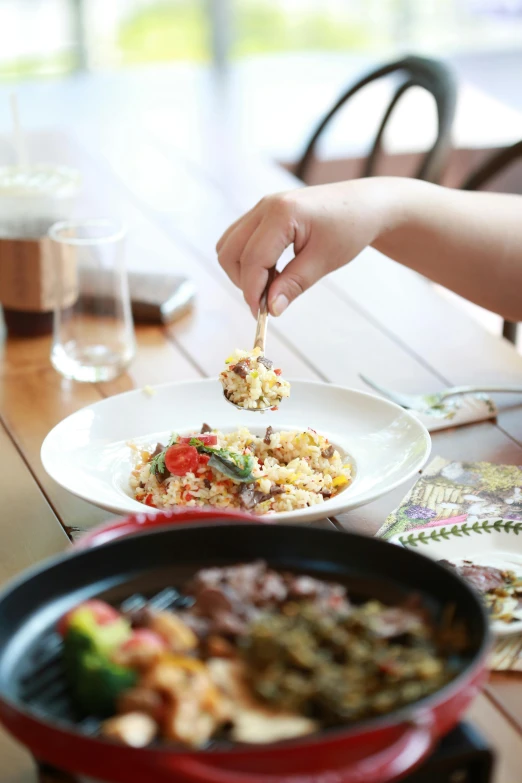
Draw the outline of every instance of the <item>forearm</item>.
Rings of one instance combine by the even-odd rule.
[[[382,218],[382,229],[373,246],[388,256],[476,303],[515,321],[522,320],[522,196],[485,193],[473,193],[447,189],[414,180],[380,179],[380,186],[390,190],[389,202]]]

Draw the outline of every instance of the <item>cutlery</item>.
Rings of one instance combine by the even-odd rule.
[[[460,386],[450,387],[441,391],[427,394],[407,394],[390,389],[376,383],[363,374],[358,374],[364,383],[388,399],[405,408],[432,415],[441,415],[445,409],[445,401],[453,397],[463,395],[470,395],[482,393],[517,393],[522,394],[522,386],[511,385],[502,386],[487,384],[483,384],[475,386]]]
[[[268,277],[266,285],[260,300],[260,305],[258,314],[254,345],[254,349],[259,348],[263,357],[265,354],[265,348],[267,325],[269,312],[268,311],[268,294],[270,287],[276,276],[276,268],[272,267],[268,272]],[[253,412],[265,412],[271,409],[270,405],[263,408],[245,408],[240,405],[233,402],[227,398],[224,389],[223,394],[228,403],[232,405],[239,410],[247,410]]]

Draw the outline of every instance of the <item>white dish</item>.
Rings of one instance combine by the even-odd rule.
[[[494,567],[504,571],[509,569],[522,579],[522,521],[495,518],[482,519],[472,523],[465,522],[435,525],[408,531],[391,537],[390,542],[410,548],[435,560],[447,560],[459,566],[465,560],[477,565]],[[516,634],[522,632],[522,619],[508,624],[498,620],[491,622],[492,631],[498,635]]]
[[[129,484],[129,477],[133,464],[128,440],[144,445],[166,440],[173,431],[181,434],[198,431],[204,421],[224,432],[246,425],[253,433],[263,434],[269,424],[276,430],[299,430],[311,427],[326,437],[346,454],[354,465],[355,477],[351,485],[330,500],[308,508],[272,515],[281,521],[307,522],[338,514],[376,499],[408,480],[425,464],[430,452],[430,437],[424,426],[413,416],[398,406],[373,395],[322,383],[299,381],[292,382],[292,397],[275,413],[264,414],[235,410],[224,400],[218,380],[208,380],[166,384],[150,389],[133,391],[112,397],[87,407],[66,418],[49,433],[42,446],[41,457],[44,468],[57,483],[79,497],[112,512],[124,514],[151,510],[134,499]]]

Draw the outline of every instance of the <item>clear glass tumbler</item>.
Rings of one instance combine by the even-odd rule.
[[[53,254],[57,292],[54,325],[51,363],[66,378],[87,382],[109,381],[121,374],[132,361],[136,349],[125,261],[125,245],[126,229],[116,221],[102,219],[77,222],[62,222],[54,224],[49,230],[50,250]]]

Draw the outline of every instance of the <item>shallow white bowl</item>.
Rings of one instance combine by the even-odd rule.
[[[281,521],[307,522],[338,514],[376,499],[408,480],[425,464],[430,452],[430,437],[424,426],[412,415],[398,406],[373,395],[324,383],[292,381],[292,395],[277,412],[264,414],[236,410],[223,399],[220,383],[215,379],[161,385],[150,391],[138,390],[115,396],[87,407],[66,418],[49,433],[42,446],[41,457],[45,469],[54,480],[70,492],[109,511],[123,514],[150,510],[133,498],[128,479],[133,466],[128,440],[145,445],[166,441],[173,431],[181,434],[199,431],[203,421],[222,431],[231,431],[245,425],[254,433],[261,435],[269,424],[276,430],[298,430],[310,427],[325,436],[345,454],[355,466],[355,477],[352,484],[332,499],[308,508],[272,515]]]

